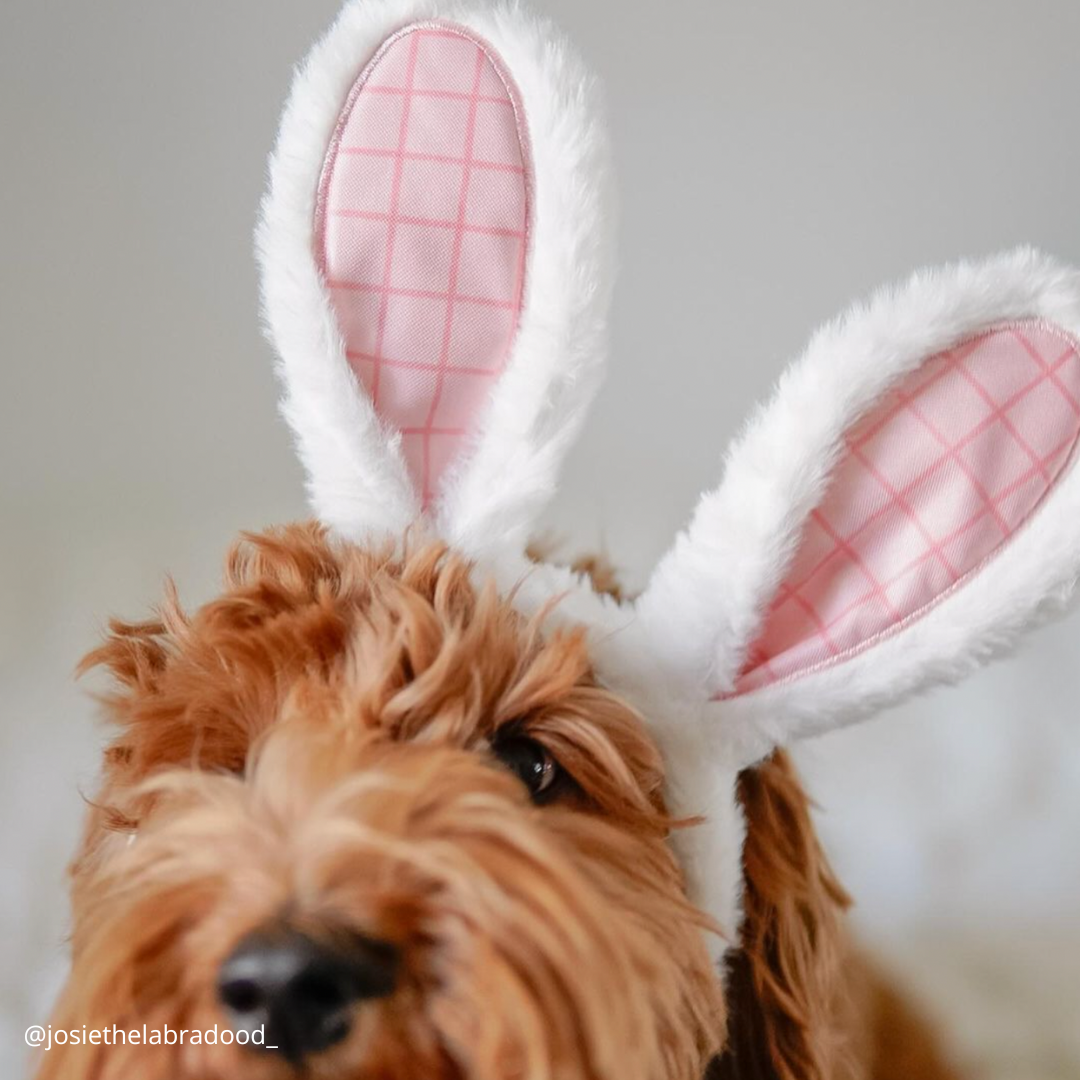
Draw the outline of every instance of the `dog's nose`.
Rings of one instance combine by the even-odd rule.
[[[354,934],[334,934],[321,941],[291,928],[252,932],[243,939],[221,967],[218,980],[219,997],[237,1030],[249,1032],[253,1046],[260,1041],[266,1049],[281,1055],[295,1065],[345,1038],[352,1024],[354,1007],[358,1001],[386,997],[394,990],[399,960],[398,950],[392,944]]]

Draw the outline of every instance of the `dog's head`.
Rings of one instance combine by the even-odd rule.
[[[121,730],[106,754],[105,778],[75,870],[74,972],[57,1026],[258,1029],[277,1054],[214,1045],[82,1048],[98,1062],[79,1076],[286,1077],[293,1066],[327,1077],[697,1077],[723,1031],[722,998],[701,931],[709,921],[686,900],[681,873],[666,841],[673,824],[664,809],[662,760],[634,708],[596,682],[582,633],[544,634],[540,619],[524,618],[491,587],[476,589],[465,563],[434,543],[395,557],[330,542],[318,527],[297,527],[245,541],[230,562],[226,593],[188,618],[171,602],[157,624],[119,625],[88,662],[108,666],[120,686],[108,705]]]
[[[257,538],[234,556],[225,595],[187,620],[170,601],[159,624],[118,627],[98,656],[122,683],[110,706],[121,725],[75,875],[75,972],[58,1010],[66,1028],[98,1023],[265,1028],[278,1054],[218,1046],[84,1048],[82,1076],[70,1056],[47,1056],[43,1077],[148,1077],[461,1077],[465,1080],[695,1080],[726,1038],[722,968],[733,945],[749,958],[769,1065],[812,1077],[807,1037],[829,992],[821,927],[843,898],[821,863],[798,788],[784,771],[746,772],[788,741],[860,718],[923,687],[965,675],[1071,596],[1080,552],[1080,276],[1028,251],[918,276],[822,329],[727,456],[726,470],[633,604],[602,597],[569,570],[528,563],[525,544],[598,379],[609,293],[607,154],[590,79],[552,28],[512,8],[474,9],[441,0],[353,0],[299,72],[283,123],[259,232],[266,314],[319,527]]]

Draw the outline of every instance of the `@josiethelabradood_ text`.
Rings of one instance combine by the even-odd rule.
[[[236,1031],[230,1027],[201,1029],[150,1028],[146,1026],[127,1029],[116,1026],[108,1028],[55,1029],[51,1026],[33,1025],[25,1031],[25,1040],[28,1046],[51,1050],[54,1046],[71,1045],[96,1045],[113,1046],[128,1045],[250,1045],[267,1049],[277,1049],[265,1044],[265,1033],[263,1027]]]

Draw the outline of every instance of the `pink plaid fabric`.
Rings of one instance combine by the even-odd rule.
[[[390,39],[359,78],[346,105],[324,167],[317,232],[322,263],[351,364],[388,428],[401,434],[403,452],[425,507],[437,493],[440,476],[463,444],[507,359],[521,310],[529,215],[527,159],[516,94],[506,74],[486,46],[453,25],[424,24],[410,27]]]
[[[1032,515],[1071,457],[1080,429],[1080,360],[1077,343],[1046,323],[1027,321],[991,330],[928,360],[845,436],[847,449],[824,503],[811,514],[797,555],[735,689],[743,693],[841,659],[923,611],[987,559]]]

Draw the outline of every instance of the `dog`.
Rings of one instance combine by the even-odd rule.
[[[722,482],[707,494],[638,597],[624,597],[602,561],[566,567],[528,555],[529,538],[600,377],[610,285],[609,156],[592,78],[553,26],[514,7],[483,8],[439,0],[351,0],[298,72],[272,160],[258,234],[264,311],[317,521],[244,537],[229,556],[223,593],[189,616],[170,590],[153,621],[118,623],[83,666],[107,669],[113,737],[72,872],[72,969],[50,1025],[67,1036],[38,1059],[37,1080],[823,1080],[946,1080],[954,1076],[926,1023],[848,939],[842,918],[848,901],[815,836],[808,801],[783,747],[975,670],[1070,600],[1080,569],[1080,274],[1028,249],[918,274],[823,327],[728,452]]]
[[[694,823],[672,819],[665,805],[663,759],[635,707],[598,683],[582,631],[544,633],[543,620],[525,618],[491,586],[475,587],[468,564],[441,544],[422,544],[401,556],[334,542],[320,525],[306,524],[246,537],[230,555],[223,594],[189,617],[171,592],[154,622],[112,624],[106,641],[83,664],[108,670],[117,686],[105,705],[117,732],[104,755],[104,779],[73,866],[73,970],[52,1027],[209,1029],[219,1023],[262,1027],[276,1051],[217,1045],[56,1046],[43,1060],[38,1079],[360,1077],[502,1080],[507,1077],[642,1078],[945,1078],[930,1041],[891,992],[852,954],[841,924],[847,899],[815,839],[807,799],[783,753],[742,774],[738,793],[747,818],[745,923],[725,989],[701,935],[712,921],[690,902],[667,836]]]

